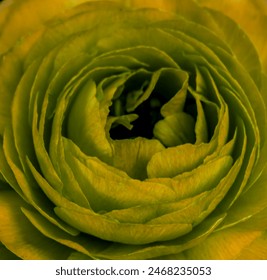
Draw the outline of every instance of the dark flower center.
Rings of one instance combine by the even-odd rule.
[[[139,117],[131,123],[133,126],[131,130],[122,125],[117,124],[113,124],[109,132],[112,139],[126,139],[135,138],[139,136],[145,138],[150,139],[154,137],[153,132],[154,125],[163,118],[160,113],[160,109],[164,101],[162,97],[152,97],[147,100],[140,105],[135,109],[133,113],[137,114]],[[126,97],[115,100],[110,108],[110,116],[117,116],[118,113],[124,114],[124,109],[126,105]],[[121,108],[116,113],[115,109],[116,106]]]

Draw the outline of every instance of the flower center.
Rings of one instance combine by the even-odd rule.
[[[122,125],[115,123],[111,126],[109,133],[111,138],[115,140],[135,138],[139,136],[145,138],[150,139],[154,137],[153,132],[154,125],[163,118],[160,113],[160,108],[163,102],[163,98],[157,97],[153,97],[144,102],[135,109],[133,113],[137,114],[138,118],[132,122],[133,127],[130,129]],[[113,102],[110,108],[110,116],[122,116],[126,113],[125,109],[127,101],[131,98],[131,94],[128,94],[126,98],[123,96]]]
[[[109,132],[110,136],[113,140],[128,139],[132,139],[138,137],[143,137],[149,139],[159,139],[164,146],[168,147],[186,143],[193,143],[195,140],[195,133],[194,131],[196,115],[196,104],[194,98],[186,91],[185,95],[183,98],[184,92],[179,91],[175,94],[171,94],[158,89],[158,87],[151,91],[148,98],[144,98],[149,90],[149,81],[144,81],[139,89],[125,87],[118,96],[115,96],[109,109],[109,118],[117,118],[110,127]],[[183,99],[183,106],[174,109],[178,99]],[[128,115],[129,123],[121,122],[122,118],[126,118]],[[140,102],[143,97],[144,102]]]

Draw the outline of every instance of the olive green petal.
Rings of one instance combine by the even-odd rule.
[[[232,90],[228,87],[224,88],[224,86],[221,87],[221,93],[224,97],[230,108],[237,108],[237,110],[239,106],[242,111],[242,115],[244,114],[245,118],[248,119],[248,125],[252,125],[252,132],[248,128],[248,133],[253,132],[256,138],[260,135],[263,140],[265,136],[266,122],[266,114],[262,95],[256,85],[250,77],[248,73],[244,68],[240,67],[240,64],[225,52],[220,52],[220,56],[224,59],[224,62],[227,68],[231,71],[231,75],[228,75],[227,80],[230,81],[232,80],[232,86],[234,90]],[[240,100],[240,101],[232,103],[235,99]],[[238,84],[235,82],[238,81]],[[240,103],[240,105],[236,104]]]
[[[128,1],[116,0],[121,3],[121,2],[126,3],[127,6],[133,7],[144,8],[144,7],[157,8],[161,10],[182,15],[184,17],[192,21],[216,30],[216,26],[211,16],[207,12],[203,11],[195,1],[189,0],[182,0],[178,2],[175,0],[164,1],[162,0],[157,1],[149,0],[141,1],[143,0],[126,0]]]
[[[259,55],[265,74],[267,70],[267,52],[266,43],[267,37],[265,32],[267,24],[266,15],[267,15],[266,2],[263,0],[254,0],[256,1],[243,0],[241,6],[239,2],[234,1],[230,1],[224,0],[219,3],[217,1],[207,0],[198,0],[201,5],[214,9],[228,16],[238,23],[243,30],[247,33],[250,39],[255,46]]]
[[[90,208],[90,205],[85,195],[81,189],[69,165],[67,164],[64,152],[64,147],[62,141],[62,139],[60,139],[58,145],[58,157],[59,163],[60,161],[59,167],[61,178],[63,185],[61,195],[65,197],[83,207]]]
[[[70,138],[81,147],[83,151],[90,155],[95,156],[102,158],[110,157],[112,152],[111,147],[107,139],[105,134],[104,125],[100,115],[100,105],[96,97],[96,86],[93,81],[89,81],[87,85],[82,89],[72,106],[69,117],[68,126],[68,133]]]
[[[139,137],[134,139],[116,140],[112,142],[114,150],[113,161],[113,166],[119,169],[124,171],[132,178],[142,180],[147,178],[146,166],[149,161],[154,154],[165,149],[163,145],[159,141],[155,139],[148,139]]]
[[[99,256],[106,259],[149,259],[153,258],[162,260],[163,256],[167,256],[179,253],[186,249],[193,247],[198,244],[205,241],[205,240],[214,230],[221,222],[224,219],[225,215],[221,215],[204,221],[192,231],[186,235],[177,239],[171,241],[154,243],[149,246],[137,246],[115,243],[111,245],[105,250],[99,253]]]
[[[69,249],[43,236],[40,232],[35,229],[23,214],[20,207],[29,207],[14,191],[0,191],[0,211],[1,209],[0,222],[1,226],[0,231],[0,241],[12,252],[22,259],[66,259],[70,253]]]
[[[69,248],[87,256],[87,258],[91,258],[94,259],[97,254],[108,247],[109,243],[91,236],[82,234],[74,237],[61,230],[57,227],[50,223],[46,219],[36,212],[25,208],[24,207],[23,212],[32,224],[39,230],[41,234],[52,240]]]
[[[262,72],[262,83],[261,92],[263,93],[267,91],[267,74],[263,74]],[[267,96],[264,94],[262,94],[262,97],[264,101],[265,107],[267,104]]]
[[[232,51],[234,53],[238,60],[248,72],[256,84],[260,86],[261,65],[260,63],[259,56],[253,44],[247,36],[246,30],[242,30],[238,24],[234,21],[235,19],[231,19],[224,15],[223,13],[212,10],[208,10],[212,16],[217,23],[220,29],[222,38],[228,44]]]
[[[33,114],[32,129],[33,141],[33,145],[38,162],[40,168],[44,177],[46,178],[48,182],[50,182],[57,191],[61,192],[63,187],[63,184],[60,178],[58,173],[55,169],[55,167],[52,162],[49,154],[47,150],[46,149],[44,140],[42,136],[42,135],[38,129],[38,119],[37,104],[35,101],[35,104]]]
[[[181,224],[151,225],[124,223],[120,224],[116,219],[109,218],[88,209],[82,208],[68,201],[64,198],[60,196],[45,182],[43,178],[37,176],[37,172],[31,167],[37,180],[49,197],[55,196],[54,197],[55,204],[59,205],[55,210],[58,215],[69,224],[75,224],[76,229],[80,228],[83,231],[87,233],[92,234],[101,238],[114,241],[114,239],[118,242],[132,243],[134,244],[152,242],[158,239],[173,239],[173,236],[182,235],[191,230],[191,225]],[[75,240],[72,236],[69,240]],[[42,226],[43,230],[47,228]],[[52,224],[49,228],[54,227]],[[76,240],[80,240],[78,236]],[[67,245],[71,247],[75,245]],[[38,223],[41,221],[39,218]]]
[[[68,0],[66,1],[61,0],[55,1],[46,0],[36,6],[36,1],[33,0],[19,1],[16,0],[11,2],[11,4],[5,7],[4,15],[1,13],[0,21],[3,21],[3,25],[0,25],[6,27],[0,29],[0,39],[2,43],[0,49],[0,53],[4,53],[15,44],[22,37],[34,31],[39,28],[47,21],[66,10],[66,9],[79,4],[85,2],[85,0],[80,0],[73,2]]]
[[[0,243],[0,260],[19,260],[20,258],[7,249],[4,245]]]
[[[48,81],[43,82],[48,84],[46,86],[45,96],[41,96],[39,103],[42,101],[41,111],[39,112],[41,116],[40,117],[40,131],[44,131],[44,123],[52,117],[54,113],[57,103],[58,94],[63,91],[67,84],[69,84],[71,80],[75,78],[78,72],[86,66],[91,61],[91,57],[84,53],[79,53],[73,57],[69,58],[67,62],[60,64],[57,68],[55,60],[54,65],[53,74]],[[31,112],[33,115],[34,103],[34,97],[31,100]],[[57,54],[58,55],[60,54],[61,48]],[[45,137],[46,135],[41,134]],[[37,93],[39,90],[37,88]]]
[[[184,176],[183,180],[177,180],[177,186],[172,180],[159,180],[159,182],[167,184],[169,183],[176,192],[175,198],[175,202],[160,203],[134,207],[130,208],[111,211],[105,214],[105,216],[114,218],[121,222],[135,222],[150,224],[175,223],[182,222],[190,223],[194,225],[198,223],[212,211],[225,192],[225,188],[229,188],[233,182],[233,176],[229,170],[232,163],[231,159],[226,157],[219,161],[213,163],[213,167],[217,163],[220,167],[223,166],[224,171],[220,170],[220,174],[213,173],[213,178],[206,178],[203,176],[206,181],[203,185],[198,188],[201,180],[197,175],[195,180],[191,178],[188,174]],[[229,171],[228,180],[222,179]],[[204,171],[205,175],[209,171]],[[191,189],[188,192],[187,187]]]
[[[37,60],[32,64],[30,66],[24,74],[23,74],[14,94],[13,102],[12,107],[12,128],[14,140],[14,144],[16,148],[20,162],[22,166],[24,165],[23,161],[24,161],[26,155],[33,160],[35,160],[34,150],[32,148],[31,132],[31,128],[28,123],[29,115],[28,117],[29,109],[29,105],[31,94],[30,94],[34,81],[40,76],[36,74],[41,62],[41,60]]]
[[[165,73],[168,75],[164,77],[167,82],[167,84],[165,81],[165,85],[161,90],[165,96],[168,96],[168,92],[171,92],[177,89],[177,92],[175,92],[174,96],[170,95],[171,96],[170,100],[163,105],[160,110],[162,116],[165,117],[182,111],[184,107],[187,95],[188,85],[189,76],[188,73],[181,71],[177,70],[175,71],[173,70]],[[172,87],[172,91],[167,91],[168,87]]]
[[[4,141],[1,141],[0,156],[0,165],[1,175],[4,180],[4,182],[8,183],[10,189],[11,186],[20,196],[21,197],[25,199],[25,197],[20,187],[17,182],[16,178],[13,173],[7,161],[4,153],[3,142]]]
[[[204,192],[208,191],[216,187],[219,182],[223,178],[228,174],[230,169],[232,165],[233,160],[228,156],[223,157],[219,157],[204,164],[200,165],[191,171],[182,173],[178,175],[173,178],[151,178],[146,181],[161,183],[170,186],[175,192],[175,199],[177,200],[192,197]]]
[[[12,135],[10,131],[6,130],[4,142],[4,151],[7,162],[9,165],[16,180],[16,183],[14,189],[19,188],[18,193],[22,192],[22,197],[51,222],[58,225],[60,228],[64,229],[71,234],[77,235],[77,230],[68,226],[63,222],[57,218],[52,209],[52,203],[44,194],[37,183],[29,172],[31,170],[24,171],[19,167],[19,163],[17,157],[16,150],[14,146]]]
[[[0,135],[3,135],[6,125],[11,122],[11,108],[13,97],[13,93],[15,90],[18,82],[22,74],[21,63],[17,61],[20,59],[15,55],[9,54],[5,56],[0,56],[0,94],[1,98],[0,107]]]
[[[64,20],[58,20],[48,25],[44,33],[35,45],[31,50],[26,60],[26,64],[30,63],[36,58],[41,56],[42,57],[50,50],[59,44],[64,43],[67,37],[67,43],[71,38],[72,42],[71,44],[65,44],[60,61],[63,61],[70,56],[77,52],[77,45],[78,47],[78,51],[88,53],[93,57],[102,53],[101,48],[98,48],[97,41],[108,35],[114,36],[114,30],[118,31],[121,26],[127,27],[136,26],[144,26],[161,18],[162,19],[171,18],[175,18],[175,14],[163,13],[154,9],[150,10],[145,10],[135,11],[124,9],[120,6],[116,8],[116,5],[110,1],[106,1],[104,5],[100,2],[98,6],[96,2],[88,2],[84,7],[84,12],[78,11],[78,8],[72,15],[72,11],[67,12]],[[91,5],[91,9],[86,7]],[[101,47],[107,47],[105,44]],[[109,47],[109,50],[114,49]],[[81,6],[82,11],[83,6]]]
[[[161,143],[162,143],[167,147],[171,147],[181,145],[187,143],[194,143],[195,139],[195,133],[194,135],[195,127],[195,122],[192,116],[184,112],[180,112],[172,115],[167,116],[162,120],[158,121],[155,125],[153,131],[155,138],[159,139]]]
[[[174,11],[177,6],[177,5],[176,1],[169,1],[159,0],[155,2],[156,1],[151,0],[147,0],[143,1],[139,0],[125,0],[127,1],[119,0],[114,0],[120,3],[126,3],[124,4],[128,7],[135,8],[142,8],[146,7],[147,8],[154,8],[163,10],[168,11]]]
[[[195,125],[195,134],[196,140],[195,144],[198,144],[204,142],[204,143],[208,142],[208,126],[207,121],[203,107],[203,106],[199,98],[196,98],[197,112],[198,112],[197,117],[197,119]]]
[[[189,224],[180,224],[175,223],[175,219],[169,216],[166,223],[162,224],[162,222],[150,224],[142,224],[120,223],[115,219],[99,213],[93,213],[90,209],[85,209],[67,201],[61,201],[61,206],[56,207],[55,211],[59,217],[68,223],[83,232],[97,236],[103,239],[130,244],[144,244],[156,241],[164,241],[173,239],[184,234],[189,231]],[[226,179],[221,181],[218,187],[209,193],[209,201],[203,199],[199,205],[199,206],[204,208],[200,210],[201,212],[197,214],[197,220],[194,222],[198,223],[204,219],[207,215],[211,213],[218,204],[234,181],[234,176],[231,176],[236,173],[235,169],[239,167],[237,164],[231,173],[230,172]],[[186,216],[190,217],[191,214]]]
[[[147,168],[148,178],[173,177],[181,173],[192,170],[202,163],[207,156],[212,153],[215,147],[214,142],[210,144],[203,143],[198,145],[186,144],[175,147],[171,147],[155,154],[148,163]]]
[[[266,208],[267,202],[267,173],[265,168],[259,178],[248,191],[244,192],[232,206],[228,211],[228,216],[220,226],[220,227],[225,228],[232,226],[235,224],[246,221],[253,227],[254,223],[253,222],[253,217],[264,209]]]
[[[191,215],[187,216],[186,220],[184,216],[180,215],[183,211],[189,211],[188,209],[191,205],[195,206],[200,199],[206,195],[200,195],[199,197],[185,200],[182,200],[177,202],[152,204],[148,205],[141,206],[137,206],[124,209],[110,211],[104,214],[105,216],[116,220],[122,223],[130,223],[153,224],[167,224],[170,222],[174,224],[183,221],[190,222],[195,218]],[[170,218],[166,217],[170,214]],[[197,208],[196,211],[200,211]],[[192,211],[190,214],[194,212]]]
[[[262,210],[258,212],[250,218],[246,220],[241,224],[245,229],[252,230],[256,230],[265,231],[267,228],[267,207],[266,207]]]
[[[188,76],[186,72],[182,71],[178,65],[169,54],[163,50],[151,45],[138,45],[134,44],[124,48],[114,48],[113,50],[105,52],[98,57],[100,58],[112,55],[116,57],[123,55],[125,55],[137,60],[145,64],[145,68],[151,71],[155,71],[161,68],[167,68],[166,71],[168,74],[176,73],[185,73],[181,75]],[[179,74],[177,76],[176,74],[170,79],[175,81],[174,77],[178,79],[176,82],[180,84],[180,79]],[[168,69],[172,71],[168,73]],[[172,87],[168,89],[172,91]],[[166,82],[166,88],[168,85]]]
[[[119,115],[121,114],[122,107],[119,101],[119,99],[117,103],[116,100],[114,106],[115,115],[117,114],[118,116],[108,116],[107,119],[106,126],[105,131],[106,129],[107,138],[110,138],[109,132],[112,127],[117,127],[115,126],[121,125],[130,130],[133,128],[133,124],[130,124],[138,118],[138,116],[139,115],[135,114]]]
[[[263,232],[262,233],[260,236],[250,243],[250,245],[244,248],[240,253],[237,258],[237,259],[242,260],[265,260],[266,262],[267,256],[267,231]]]
[[[169,187],[162,184],[142,181],[130,178],[125,172],[102,162],[99,159],[85,155],[75,144],[68,139],[64,139],[66,157],[67,161],[74,173],[80,185],[87,197],[92,207],[95,211],[119,209],[126,208],[136,205],[145,205],[149,203],[156,203],[169,201],[173,201],[175,197],[173,190]]]
[[[145,244],[160,241],[172,240],[191,231],[192,227],[188,224],[159,224],[151,225],[141,224],[119,223],[118,221],[104,217],[99,214],[94,213],[90,210],[77,207],[62,206],[64,207],[56,207],[55,210],[56,214],[62,219],[68,223],[81,231],[98,237],[105,240],[129,244]]]
[[[73,131],[73,136],[77,142],[81,145],[85,152],[101,158],[105,161],[110,161],[112,151],[109,143],[106,137],[104,128],[106,120],[102,118],[99,101],[96,96],[96,84],[95,80],[100,81],[105,77],[109,75],[117,75],[125,72],[126,68],[124,67],[99,67],[92,69],[90,69],[86,75],[78,76],[71,80],[58,99],[57,105],[52,123],[51,134],[49,146],[49,153],[54,166],[58,170],[58,153],[57,149],[59,140],[61,136],[63,124],[67,109],[70,104],[71,100],[77,92],[77,102],[74,101],[73,111],[78,110],[77,114],[83,118],[77,123],[77,128],[86,135],[83,137],[78,137],[76,128],[70,129],[70,135]],[[79,106],[74,105],[82,101],[86,101],[84,110],[79,111]],[[98,137],[103,145],[103,148],[93,137],[89,137],[93,131]],[[90,90],[90,95],[86,96],[86,89]],[[69,119],[75,119],[75,113],[73,113],[73,118]],[[68,134],[68,128],[64,133]],[[91,126],[88,125],[91,119]],[[84,117],[88,117],[90,115],[85,121]],[[89,140],[88,146],[86,140]],[[78,94],[80,90],[82,94]]]
[[[221,260],[244,259],[266,259],[267,255],[266,244],[266,233],[261,231],[246,230],[241,227],[233,227],[222,231],[218,231],[210,235],[203,243],[188,250],[183,253],[187,259],[203,260]]]

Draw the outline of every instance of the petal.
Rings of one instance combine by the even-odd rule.
[[[102,120],[100,114],[100,105],[96,97],[96,86],[94,82],[90,80],[83,88],[76,99],[71,109],[69,117],[68,126],[68,133],[70,138],[76,143],[88,154],[103,159],[109,158],[112,152],[111,147],[106,137],[104,127],[105,124]]]
[[[254,44],[259,54],[265,73],[267,72],[267,37],[266,33],[267,23],[267,8],[266,1],[262,0],[258,0],[252,1],[248,0],[236,1],[231,1],[223,0],[219,2],[211,0],[198,0],[202,5],[213,9],[218,10],[231,18],[238,23],[241,27],[248,35]]]
[[[171,240],[190,232],[192,228],[190,224],[180,223],[172,224],[174,223],[158,224],[142,224],[120,223],[115,219],[111,219],[102,215],[94,213],[90,210],[69,204],[70,205],[57,207],[55,209],[56,214],[63,220],[67,222],[83,232],[93,235],[105,240],[109,240],[115,242],[130,244],[146,244],[159,241]]]
[[[10,1],[10,5],[6,5],[5,7],[2,7],[3,11],[1,11],[0,16],[1,27],[4,26],[4,28],[0,28],[0,40],[1,42],[0,53],[7,51],[10,47],[14,46],[15,42],[21,37],[34,31],[39,27],[45,22],[51,19],[56,15],[73,6],[77,5],[86,1],[87,0],[78,0],[74,2],[70,0],[59,0],[55,1],[51,0],[42,1],[36,5],[36,1],[32,0],[21,1],[15,0],[14,1]]]
[[[204,144],[204,143],[197,145],[190,144],[186,144],[175,147],[171,147],[155,154],[151,159],[148,164],[147,168],[148,178],[173,177],[184,172],[189,171],[193,169],[202,164],[204,160],[208,155],[212,153],[214,149],[214,142],[209,144]]]
[[[69,249],[45,237],[37,230],[36,230],[23,214],[20,207],[28,207],[26,203],[13,191],[0,191],[0,222],[1,226],[0,231],[0,241],[12,252],[23,259],[66,259],[70,252]]]
[[[201,244],[189,250],[184,252],[187,259],[210,260],[219,260],[242,259],[242,255],[247,258],[249,258],[249,254],[255,247],[261,252],[257,255],[254,253],[250,255],[258,259],[263,257],[266,259],[267,255],[266,244],[266,233],[259,231],[250,231],[237,227],[233,227],[228,229],[216,232],[212,234]],[[260,249],[260,244],[264,246]]]
[[[165,256],[177,254],[184,250],[192,247],[204,241],[220,223],[226,215],[222,215],[224,216],[219,216],[208,219],[202,223],[192,231],[190,233],[179,239],[175,239],[171,241],[164,243],[166,242],[153,243],[148,246],[137,246],[127,245],[115,243],[110,246],[105,250],[99,254],[102,258],[115,259],[147,259],[154,258],[161,259]]]
[[[251,223],[251,229],[256,226],[251,218],[255,215],[259,213],[266,208],[267,202],[267,173],[265,168],[262,174],[258,180],[253,184],[249,190],[242,194],[233,206],[229,209],[227,218],[223,222],[221,225],[222,229],[227,227],[232,226],[237,223],[243,222],[247,220],[250,225]],[[261,226],[264,226],[263,222]]]
[[[167,186],[153,182],[146,182],[130,178],[126,173],[118,169],[108,165],[95,158],[87,156],[81,152],[77,146],[67,139],[64,139],[65,150],[66,154],[66,159],[74,174],[81,188],[82,188],[88,199],[92,208],[96,211],[106,211],[125,208],[137,205],[145,205],[151,203],[157,203],[165,201],[172,201],[175,199],[173,190]]]
[[[135,178],[141,180],[147,178],[147,174],[146,169],[147,164],[153,155],[158,152],[164,150],[164,146],[157,140],[153,139],[147,139],[139,137],[134,139],[120,140],[113,141],[114,152],[113,161],[113,166],[122,170],[126,172],[131,178]]]
[[[195,122],[192,116],[184,112],[180,112],[172,115],[167,116],[162,120],[158,121],[155,125],[153,131],[154,136],[162,142],[166,147],[170,147],[179,145],[187,143],[193,143],[195,139],[194,130],[195,126]]]
[[[250,243],[250,245],[244,248],[240,253],[237,258],[237,259],[244,260],[266,260],[267,256],[267,233],[265,230],[260,236]]]
[[[23,212],[29,220],[40,232],[42,234],[48,238],[57,242],[58,243],[70,248],[78,253],[85,254],[89,258],[95,258],[99,252],[106,249],[109,245],[108,243],[88,235],[80,235],[75,237],[71,236],[57,227],[52,224],[38,213],[34,211],[23,208]]]
[[[17,260],[20,259],[5,247],[5,246],[0,243],[0,260]]]

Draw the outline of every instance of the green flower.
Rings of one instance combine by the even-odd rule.
[[[239,25],[221,12],[203,6],[212,5],[212,1],[175,0],[161,1],[95,1],[45,0],[38,3],[34,0],[5,0],[0,6],[0,132],[1,136],[0,155],[1,183],[0,188],[0,258],[46,259],[265,259],[267,255],[267,232],[266,137],[266,51],[258,37],[254,40],[249,29],[247,35],[240,27],[246,23],[238,16]],[[245,11],[252,2],[243,0],[241,6]]]

